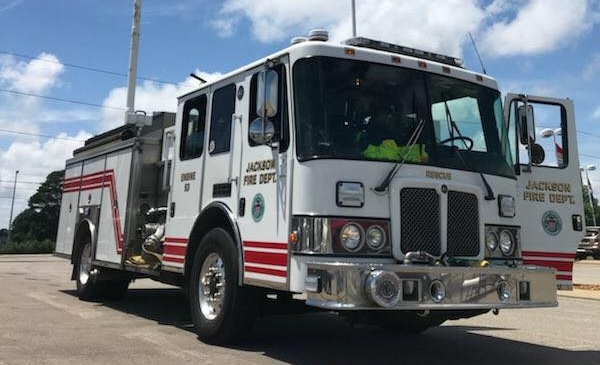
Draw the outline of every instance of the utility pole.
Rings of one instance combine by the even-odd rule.
[[[133,16],[132,25],[130,50],[130,54],[128,74],[128,79],[127,102],[126,108],[127,108],[125,119],[126,123],[129,123],[128,116],[134,113],[137,71],[140,31],[141,7],[141,0],[134,0]]]
[[[12,221],[14,205],[17,181],[19,170],[16,170],[15,174],[13,190],[11,206],[9,222],[8,229],[8,234],[7,241],[10,242],[12,229]]]

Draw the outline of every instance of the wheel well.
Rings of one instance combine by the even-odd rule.
[[[207,209],[197,218],[193,229],[189,239],[185,260],[184,282],[186,286],[191,270],[193,260],[202,238],[213,228],[220,228],[224,229],[230,234],[238,249],[240,240],[238,232],[233,226],[235,223],[231,221],[228,213],[224,207],[214,206]]]
[[[71,263],[75,264],[78,263],[82,248],[83,248],[83,243],[91,239],[91,232],[89,222],[84,221],[80,223],[73,241],[73,245],[71,257]],[[76,267],[74,264],[73,267],[72,275],[71,279],[74,280],[76,279],[75,274]]]

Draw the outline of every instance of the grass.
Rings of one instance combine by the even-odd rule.
[[[0,244],[0,254],[27,254],[46,253],[50,253],[54,252],[55,242],[50,240],[38,241],[32,240],[34,241],[27,241],[18,243],[16,242],[12,242]]]

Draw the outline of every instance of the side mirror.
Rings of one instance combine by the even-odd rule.
[[[533,143],[535,142],[536,138],[533,107],[530,105],[522,105],[518,107],[517,112],[520,130],[520,142],[524,145],[528,145],[530,141]]]
[[[272,117],[277,114],[278,100],[278,84],[279,84],[277,71],[272,70],[268,70],[260,73],[258,80],[256,114],[262,117]]]
[[[266,118],[259,117],[252,121],[249,127],[249,136],[251,140],[255,143],[260,145],[269,143],[273,139],[275,132],[274,124]]]

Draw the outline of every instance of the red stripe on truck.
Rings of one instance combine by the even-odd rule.
[[[257,263],[262,264],[283,266],[287,266],[287,254],[278,253],[262,252],[248,251],[244,251],[244,258],[245,262],[252,263]]]

